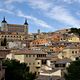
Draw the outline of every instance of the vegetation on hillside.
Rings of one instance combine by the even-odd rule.
[[[71,64],[67,69],[67,73],[65,75],[65,80],[80,80],[80,60],[78,60],[71,63]]]
[[[71,31],[68,33],[73,33],[79,35],[80,37],[80,28],[71,28]]]
[[[1,46],[7,46],[7,39],[5,37],[2,41],[1,39]]]
[[[36,75],[32,73],[29,72],[29,67],[26,67],[28,66],[24,63],[20,63],[19,61],[14,60],[10,60],[6,59],[8,60],[3,61],[3,65],[6,66],[5,75],[5,80],[34,80],[36,77]]]

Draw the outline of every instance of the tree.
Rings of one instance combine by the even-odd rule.
[[[15,60],[11,60],[7,59],[8,60],[3,61],[3,65],[6,66],[5,75],[5,80],[34,80],[36,77],[36,75],[32,73],[29,72],[29,67],[26,67],[28,66],[24,63],[20,63],[20,62]]]
[[[6,36],[1,42],[1,46],[6,46],[7,45],[7,41]]]
[[[73,33],[79,35],[80,37],[80,28],[72,28],[69,30],[72,30],[68,33]]]
[[[73,33],[77,33],[78,29],[76,28],[71,28],[71,32]]]
[[[67,73],[65,73],[65,77],[64,75],[65,79],[66,80],[80,80],[80,60],[77,60],[71,63],[71,64],[67,69]]]

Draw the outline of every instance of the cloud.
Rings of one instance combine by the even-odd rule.
[[[11,14],[21,17],[27,18],[33,21],[33,23],[37,25],[38,26],[45,28],[52,29],[52,26],[49,25],[44,21],[33,16],[30,16],[26,15],[21,11],[20,10],[18,11],[14,8],[16,8],[12,3],[16,2],[20,3],[25,2],[27,2],[27,0],[5,0],[4,3],[6,7],[4,8],[6,9],[0,9],[1,12],[5,12]],[[48,8],[48,5],[44,6]],[[42,4],[44,3],[39,3]]]
[[[77,10],[76,15],[80,16],[80,11],[78,11]]]
[[[14,14],[14,12],[4,9],[0,9],[0,12],[5,12],[10,14]]]
[[[80,3],[80,0],[63,0],[63,2],[65,2],[69,4],[76,3],[74,2]]]
[[[71,12],[72,11],[68,11],[70,10],[65,7],[64,6],[55,4],[55,1],[54,3],[55,0],[10,0],[5,0],[5,3],[8,7],[8,3],[10,5],[15,2],[19,3],[23,3],[24,2],[34,9],[37,9],[38,10],[47,17],[51,19],[55,20],[66,25],[68,25],[74,27],[79,27],[80,25],[79,20],[74,17]],[[18,11],[18,16],[22,17],[26,17],[34,22],[34,23],[43,27],[49,28],[53,28],[49,25],[44,21],[36,18],[32,16],[24,15],[22,12]],[[62,0],[62,1],[70,4],[74,2],[80,2],[80,0]],[[10,10],[14,10],[15,12],[13,5],[12,8]],[[9,11],[8,9],[8,11],[4,10],[7,12]],[[57,1],[57,2],[60,0],[56,0]]]
[[[52,3],[46,0],[5,0],[4,3],[7,4],[11,4],[17,2],[17,3],[21,3],[26,2],[27,3],[28,2],[32,7],[33,5],[33,8],[40,8],[44,10],[50,9],[50,8],[52,4]],[[46,5],[46,3],[47,3],[47,4]],[[37,7],[35,7],[35,6],[36,6]]]
[[[9,10],[10,11],[15,10],[15,7],[13,5],[9,4],[7,5],[5,5],[5,9]]]
[[[67,25],[72,26],[79,27],[80,26],[79,21],[80,20],[78,20],[73,16],[72,15],[68,9],[67,9],[63,6],[58,5],[54,5],[54,0],[49,2],[47,1],[49,0],[38,0],[40,1],[33,0],[35,1],[31,0],[28,0],[28,1],[30,5],[30,7],[31,5],[33,9],[33,6],[36,10],[36,8],[40,10],[43,10],[41,11],[45,14],[43,15],[46,15],[46,17],[50,18],[57,21]],[[68,0],[69,2],[74,0]],[[44,6],[45,8],[47,10],[44,10]],[[77,1],[79,0],[75,0],[73,1]],[[65,0],[63,1],[68,1],[66,0]],[[46,6],[47,4],[48,6],[49,7]],[[52,6],[52,4],[53,4],[53,5]],[[40,7],[40,5],[41,5],[41,6]]]
[[[18,11],[17,14],[20,18],[21,17],[27,18],[33,21],[35,24],[44,28],[47,28],[52,29],[52,26],[49,25],[44,21],[35,17],[26,15],[21,12],[23,11]]]
[[[72,26],[79,27],[80,26],[79,21],[80,20],[78,20],[74,17],[73,17],[69,11],[63,7],[59,6],[56,6],[53,8],[52,9],[49,13],[46,14],[53,19],[54,19],[62,23],[65,23]]]
[[[45,28],[52,29],[52,26],[49,25],[44,21],[33,16],[26,15],[21,11],[19,10],[18,12],[13,5],[10,5],[14,2],[18,2],[19,3],[27,1],[25,0],[5,0],[5,4],[6,8],[4,9],[0,9],[0,12],[4,12],[15,15],[21,17],[27,18],[31,20],[32,22],[38,26]],[[10,8],[9,9],[9,7],[10,7]]]
[[[5,0],[5,2],[3,3],[7,4],[11,4],[15,2],[21,3],[27,1],[25,0]]]
[[[66,25],[78,27],[80,26],[79,21],[80,20],[78,20],[73,16],[72,15],[68,9],[67,9],[63,6],[56,5],[54,4],[54,0],[49,1],[47,0],[6,0],[4,1],[8,4],[12,4],[10,3],[16,2],[20,3],[25,2],[27,3],[27,1],[29,5],[34,9],[42,10],[40,11],[47,17],[57,21]],[[63,2],[71,3],[76,2],[80,2],[80,0],[63,0]],[[31,19],[35,21],[33,22],[37,22],[37,20],[38,19],[33,18]],[[41,25],[39,23],[44,23],[43,22],[38,20],[40,22],[38,23],[36,24],[38,24]],[[58,1],[60,0],[56,0]],[[29,17],[28,15],[27,17]],[[42,26],[44,26],[43,24]]]
[[[46,0],[27,0],[32,7],[38,9],[36,8],[40,9],[45,10],[45,11],[50,9],[53,4],[50,2]],[[46,3],[47,3],[47,4],[46,5]]]
[[[75,1],[73,0],[63,0],[63,2],[65,2],[69,4],[71,4]]]

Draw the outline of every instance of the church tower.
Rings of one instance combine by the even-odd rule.
[[[4,17],[1,23],[1,31],[8,31],[7,25],[7,21],[5,19],[5,17]]]
[[[25,25],[24,31],[27,35],[28,33],[28,23],[26,18],[25,20],[24,27]]]

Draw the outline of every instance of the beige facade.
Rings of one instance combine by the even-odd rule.
[[[71,57],[77,58],[75,57],[80,55],[79,51],[80,52],[79,48],[73,48],[75,47],[72,48],[68,47],[70,48],[66,48],[62,51],[63,52],[59,54],[58,57],[61,58],[68,58],[73,60],[73,58]]]
[[[10,32],[5,32],[1,31],[0,34],[0,39],[4,39],[5,38],[9,41],[13,41],[20,40],[18,41],[22,40],[25,40],[26,35],[22,33]]]
[[[68,42],[80,42],[79,36],[75,35],[72,35],[74,36],[70,36],[68,39]]]
[[[45,64],[45,60],[44,60],[46,57],[46,53],[45,53],[41,51],[27,50],[13,50],[12,49],[11,54],[7,55],[7,58],[19,60],[21,63],[23,62],[27,64],[27,66],[31,67],[30,68],[30,72],[36,73],[35,72],[38,74],[39,74],[41,66],[43,65],[41,64]]]

